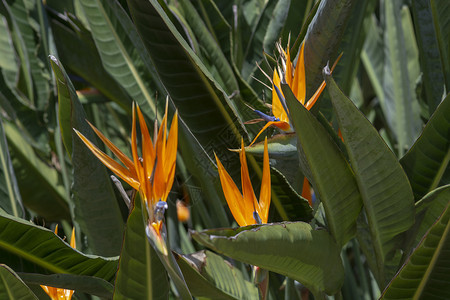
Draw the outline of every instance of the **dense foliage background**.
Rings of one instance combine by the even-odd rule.
[[[351,299],[450,298],[450,185],[450,2],[446,0],[272,0],[93,0],[2,0],[0,7],[0,299],[47,299],[41,284],[76,290],[75,299],[165,299],[170,298],[259,299],[258,266],[269,271],[268,299],[320,299],[328,297]],[[85,120],[92,123],[130,157],[131,102],[139,103],[149,126],[162,117],[168,95],[170,120],[176,108],[179,114],[179,135],[176,177],[166,210],[167,239],[173,252],[164,257],[148,244],[139,199],[130,212],[106,169],[73,132],[73,127],[95,142],[95,135]],[[251,108],[270,114],[272,76],[274,68],[281,63],[277,42],[295,58],[304,42],[307,98],[311,97],[324,79],[328,85],[317,103],[309,112],[297,101],[287,85],[282,85],[294,131],[286,134],[272,128],[263,134],[269,136],[272,190],[269,224],[238,228],[226,205],[214,158],[215,152],[237,184],[241,181],[238,154],[228,149],[238,149],[242,137],[247,146],[264,125],[245,123],[258,117]],[[260,191],[263,144],[259,142],[246,151],[255,190]],[[311,182],[314,193],[312,208],[301,195],[304,175]],[[77,251],[62,240],[74,226],[76,231]],[[324,68],[344,53],[332,75]],[[59,223],[59,237],[52,232]]]

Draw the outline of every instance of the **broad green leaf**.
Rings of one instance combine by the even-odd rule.
[[[282,44],[285,45],[287,44],[289,36],[291,40],[291,46],[295,40],[299,35],[306,20],[313,4],[314,4],[312,0],[305,1],[301,0],[290,0],[286,6],[288,10],[286,20],[282,30],[281,39]]]
[[[338,148],[324,128],[319,122],[295,97],[290,89],[287,85],[283,85],[282,87],[293,124],[298,140],[297,145],[300,157],[300,164],[302,171],[311,183],[318,198],[323,204],[326,216],[328,227],[332,235],[336,240],[339,246],[343,246],[347,242],[356,234],[356,220],[360,212],[362,204],[356,181],[352,172],[346,160]]]
[[[4,1],[4,5],[9,7],[10,18],[15,20],[13,27],[14,35],[21,35],[16,37],[16,46],[20,47],[25,46],[25,48],[18,50],[27,56],[29,62],[25,62],[25,66],[29,67],[29,70],[22,70],[25,74],[30,72],[32,82],[27,82],[28,96],[33,106],[39,110],[43,110],[47,107],[51,91],[50,86],[51,79],[48,67],[45,63],[45,56],[44,47],[39,47],[39,43],[42,43],[42,39],[41,34],[45,34],[44,32],[36,33],[39,29],[38,25],[39,23],[35,16],[37,16],[37,3],[27,2],[25,0],[13,1]],[[23,39],[23,43],[17,43],[19,39]],[[32,83],[32,92],[30,89]],[[23,59],[25,55],[20,58]]]
[[[258,266],[264,269],[282,274],[298,281],[310,289],[317,292],[325,292],[330,295],[336,293],[342,285],[344,280],[344,272],[340,256],[340,248],[326,230],[314,230],[309,224],[301,222],[286,222],[251,226],[232,229],[222,229],[201,231],[192,233],[194,239],[200,243],[218,252],[240,261]]]
[[[24,134],[15,126],[7,122],[3,124],[8,143],[9,149],[12,158],[14,169],[22,200],[24,205],[49,221],[64,219],[69,220],[71,219],[68,203],[66,198],[65,191],[57,171],[49,166],[36,154],[28,141],[24,138]]]
[[[116,102],[124,109],[130,111],[131,109],[131,98],[127,93],[104,68],[93,39],[90,33],[83,28],[79,21],[75,23],[77,20],[70,19],[70,23],[66,24],[63,19],[59,19],[53,18],[51,24],[58,51],[59,58],[67,68],[89,82],[108,98]],[[71,27],[68,25],[73,23],[77,24]]]
[[[430,1],[426,0],[413,0],[411,8],[414,21],[419,52],[419,56],[421,65],[421,69],[423,73],[423,85],[426,101],[430,115],[435,111],[441,100],[444,93],[444,76],[443,69],[439,47],[435,29],[433,22],[433,18]]]
[[[258,11],[255,18],[257,23],[252,27],[252,31],[250,36],[243,34],[241,37],[241,42],[245,47],[243,55],[243,64],[241,70],[242,77],[247,81],[251,82],[251,77],[258,69],[255,62],[260,62],[263,58],[264,52],[271,53],[276,49],[275,44],[278,38],[287,16],[282,4],[286,5],[286,1],[277,1],[269,0],[269,1],[260,2],[264,5],[259,13]],[[244,11],[243,19],[247,16]],[[260,84],[256,82],[254,83],[260,85]]]
[[[19,20],[16,20],[11,11],[11,9],[7,3],[3,1],[0,7],[9,24],[9,26],[11,29],[11,33],[13,42],[20,60],[20,66],[19,79],[23,81],[18,87],[28,100],[24,101],[27,106],[31,107],[33,103],[34,96],[33,91],[33,85],[31,71],[31,65],[27,48],[23,34],[19,26]]]
[[[113,279],[117,269],[117,259],[109,259],[96,256],[86,255],[72,248],[51,231],[47,229],[24,220],[13,217],[0,216],[0,249],[8,252],[15,256],[22,258],[52,273],[57,273],[92,276],[98,277],[110,282]]]
[[[73,166],[73,199],[75,206],[75,217],[83,231],[88,238],[88,242],[94,253],[109,256],[119,255],[121,247],[124,227],[121,212],[116,199],[112,184],[105,167],[91,152],[71,128],[75,128],[91,141],[96,142],[95,135],[86,121],[86,116],[82,106],[77,98],[76,93],[61,64],[55,57],[51,56],[50,60],[57,82],[58,90],[59,118],[63,141],[71,157]]]
[[[448,203],[450,198],[450,184],[436,189],[432,191],[426,195],[420,200],[416,204],[416,222],[419,226],[418,225],[417,231],[414,231],[415,235],[413,247],[419,244],[422,239],[428,230],[440,216]]]
[[[383,81],[384,57],[383,40],[380,31],[382,30],[377,26],[377,21],[375,15],[372,15],[368,21],[365,25],[366,29],[366,35],[365,40],[361,54],[361,60],[363,64],[371,83],[373,88],[376,95],[379,100],[384,98],[384,93],[382,79]]]
[[[337,53],[343,53],[339,63],[333,73],[333,78],[345,94],[349,94],[360,64],[360,55],[366,36],[366,24],[370,22],[370,17],[376,5],[376,0],[370,0],[368,1],[359,1],[354,5],[341,41],[339,45]],[[323,97],[329,102],[328,93],[324,93]],[[329,63],[330,65],[334,62],[329,57]]]
[[[258,290],[256,286],[250,282],[244,279],[242,272],[218,255],[210,251],[204,250],[202,251],[186,255],[177,255],[177,261],[183,273],[189,288],[193,295],[197,297],[203,297],[213,299],[220,299],[224,300],[235,299],[258,299]]]
[[[252,105],[260,105],[256,96],[250,87],[244,86],[237,81],[241,80],[235,76],[232,65],[227,60],[219,45],[212,34],[208,29],[206,25],[202,20],[200,15],[189,0],[179,1],[179,5],[186,23],[185,26],[189,26],[190,30],[194,36],[189,39],[198,41],[198,49],[196,53],[207,68],[218,84],[226,93],[230,99],[230,103],[233,107],[240,120],[245,120],[250,111],[245,105],[244,100],[244,96],[249,96],[248,102]],[[241,95],[240,86],[245,90],[246,95]],[[227,34],[230,34],[229,29]]]
[[[201,53],[197,53],[198,56],[203,58],[202,61],[208,68],[215,79],[228,95],[229,95],[238,90],[238,85],[231,66],[227,60],[219,45],[212,34],[208,29],[191,2],[186,0],[179,1],[180,8],[182,9],[183,15],[187,23],[195,35],[199,44]]]
[[[111,76],[116,79],[117,83],[123,87],[134,101],[138,102],[141,108],[154,120],[156,110],[154,96],[154,91],[151,85],[153,79],[150,75],[151,67],[150,59],[138,34],[135,27],[126,12],[120,5],[118,1],[94,0],[96,1],[82,0],[80,2],[88,20],[92,34],[94,40],[100,55],[104,67]]]
[[[0,166],[1,164],[0,173],[0,212],[4,211],[9,214],[13,215],[17,217],[22,217],[24,213],[22,203],[21,197],[17,183],[10,156],[9,151],[8,145],[3,127],[3,122],[0,116]]]
[[[18,274],[23,281],[28,284],[43,285],[67,289],[76,290],[77,292],[81,292],[106,298],[111,299],[113,294],[113,285],[104,279],[92,276],[67,274],[55,274],[47,275],[31,273],[23,273],[19,272]]]
[[[414,251],[383,293],[381,299],[445,299],[450,297],[450,286],[448,283],[450,280],[450,262],[449,258],[450,248],[450,225],[449,220],[450,216],[449,203],[447,203],[445,209],[435,223],[431,227],[422,241]]]
[[[444,173],[449,168],[450,154],[450,95],[449,93],[438,107],[423,130],[421,135],[412,147],[400,161],[410,181],[416,201],[417,201],[429,192],[438,187]]]
[[[317,11],[313,19],[310,24],[304,41],[305,45],[305,63],[307,100],[311,97],[323,80],[322,74],[322,70],[328,61],[333,61],[338,56],[337,49],[344,33],[353,8],[358,1],[352,0],[345,0],[343,1],[321,1]]]
[[[327,67],[325,67],[324,74],[327,86],[342,135],[361,196],[366,218],[370,231],[374,257],[366,253],[367,260],[374,259],[377,270],[373,271],[381,285],[390,278],[384,278],[384,267],[386,256],[397,250],[397,235],[409,229],[414,224],[414,197],[408,179],[396,157],[390,150],[379,135],[375,128],[346,96],[342,92],[336,84]]]
[[[168,299],[169,291],[169,285],[167,273],[157,254],[147,239],[143,217],[141,199],[135,196],[134,203],[134,207],[128,219],[125,232],[125,236],[120,258],[113,299]]]
[[[10,29],[6,20],[7,19],[0,14],[0,51],[2,54],[0,57],[0,68],[2,73],[9,88],[11,89],[16,86],[18,78],[19,66],[17,62],[16,53],[15,53],[12,39]]]
[[[415,91],[415,83],[419,77],[420,71],[418,60],[418,53],[417,46],[414,35],[414,30],[408,8],[400,2],[392,1],[386,1],[382,7],[381,11],[384,18],[384,54],[385,56],[383,78],[383,87],[384,97],[380,98],[380,104],[389,126],[397,140],[397,152],[399,157],[403,156],[406,150],[409,149],[418,135],[422,125],[420,118],[420,110]]]
[[[441,57],[441,62],[444,73],[445,83],[447,92],[450,91],[450,42],[448,37],[450,34],[450,2],[443,0],[432,0],[430,2],[436,34],[437,40],[439,46],[439,50]]]
[[[29,288],[25,284],[15,272],[7,266],[3,264],[0,264],[0,298],[7,300],[7,299],[14,300],[18,299],[23,300],[29,300],[38,299]]]
[[[225,152],[224,147],[236,148],[240,140],[240,133],[245,131],[240,120],[235,120],[236,116],[229,99],[213,79],[212,75],[208,72],[203,64],[190,48],[185,41],[177,31],[159,3],[155,0],[148,1],[142,0],[129,0],[128,3],[130,11],[138,31],[142,37],[160,78],[178,110],[179,114],[202,146],[211,145],[211,150],[207,152],[212,156],[212,149]]]

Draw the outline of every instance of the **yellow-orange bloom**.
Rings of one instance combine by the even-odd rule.
[[[216,159],[221,183],[226,200],[234,218],[240,226],[245,226],[255,224],[260,224],[267,223],[271,197],[271,185],[269,159],[267,147],[267,138],[265,139],[263,169],[263,174],[259,202],[256,199],[249,176],[243,139],[242,142],[242,148],[240,152],[241,171],[242,191],[242,195],[233,180],[223,166],[216,155]]]
[[[49,286],[41,285],[42,289],[47,293],[52,300],[71,300],[74,290],[53,287]],[[76,228],[73,228],[70,242],[70,246],[75,249],[76,247],[75,236],[74,232]],[[59,233],[58,232],[58,226],[56,226],[55,230],[55,234]]]
[[[90,125],[98,136],[104,143],[117,157],[123,163],[120,164],[100,150],[91,142],[79,132],[75,130],[78,135],[87,146],[100,161],[118,176],[135,189],[141,192],[141,196],[146,204],[150,223],[159,234],[159,230],[161,223],[160,218],[153,216],[166,208],[165,202],[171,189],[173,182],[175,173],[178,133],[178,122],[177,111],[174,115],[169,133],[167,135],[167,107],[160,127],[156,138],[154,142],[152,140],[142,113],[139,106],[133,107],[132,126],[131,140],[132,160],[122,152],[97,129],[91,123]],[[141,158],[138,153],[136,126],[136,111],[142,136]]]
[[[262,132],[272,125],[286,131],[290,130],[291,126],[289,122],[288,112],[284,109],[275,87],[276,86],[282,95],[281,82],[288,84],[296,98],[306,109],[310,110],[317,101],[326,85],[324,80],[312,97],[306,102],[306,82],[304,56],[304,42],[301,47],[297,63],[295,67],[291,61],[289,46],[287,47],[286,51],[282,49],[281,45],[277,43],[277,47],[280,53],[281,59],[281,64],[278,68],[274,70],[272,82],[272,109],[273,117],[267,116],[262,118],[269,120],[256,136],[249,146],[253,144]],[[333,71],[340,58],[340,55],[331,68],[331,72]],[[258,114],[263,115],[260,111]]]

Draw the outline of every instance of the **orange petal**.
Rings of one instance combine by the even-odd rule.
[[[280,121],[276,121],[271,125],[273,125],[280,129],[284,131],[288,131],[290,128],[290,126],[288,122]]]
[[[276,122],[274,122],[270,121],[265,124],[265,125],[259,132],[253,140],[249,145],[248,147],[252,146],[260,135],[270,126]]]
[[[272,111],[273,115],[281,121],[289,122],[288,121],[288,117],[282,105],[280,100],[274,87],[272,89]],[[275,68],[273,78],[273,85],[278,87],[279,89],[281,85],[279,76],[277,71]]]
[[[253,145],[255,143],[257,139],[269,126],[273,125],[277,127],[282,130],[286,131],[290,129],[290,127],[289,123],[282,121],[270,121],[265,124],[265,125],[259,132],[253,140],[248,146],[249,147]]]
[[[142,153],[143,163],[142,161],[143,169],[143,176],[144,180],[140,182],[145,184],[144,192],[147,196],[152,191],[151,187],[150,178],[152,173],[155,160],[155,152],[151,138],[143,115],[138,105],[136,105],[138,118],[141,131],[142,139]]]
[[[159,201],[163,196],[166,189],[166,172],[170,172],[172,170],[166,170],[165,149],[166,148],[164,135],[166,131],[167,114],[165,115],[162,121],[162,123],[159,129],[158,135],[156,141],[156,147],[155,147],[157,159],[155,170],[153,185],[153,204]]]
[[[144,163],[147,167],[147,171],[148,170],[152,173],[155,156],[155,151],[151,137],[143,115],[138,105],[137,106],[137,110],[138,118],[142,136],[142,149],[143,153]],[[148,178],[149,174],[147,174]]]
[[[239,190],[230,176],[221,163],[216,154],[215,156],[216,160],[220,179],[225,198],[232,214],[237,223],[241,226],[246,226],[252,224],[247,222],[243,215],[243,208],[242,201],[243,203],[243,198]]]
[[[268,150],[267,137],[266,136],[264,144],[264,153],[263,170],[263,174],[261,187],[259,200],[260,216],[262,223],[267,223],[270,204],[271,198],[271,183],[270,170]]]
[[[304,42],[301,47],[299,57],[296,64],[294,78],[293,82],[291,86],[294,94],[298,101],[302,103],[304,106],[306,94],[305,79],[305,75],[304,54]]]
[[[308,200],[309,205],[312,207],[312,198],[309,181],[308,181],[306,177],[304,177],[304,180],[302,190],[302,197]]]
[[[72,233],[71,235],[70,246],[75,249],[76,249],[76,243],[75,232],[75,228],[73,227]]]
[[[243,198],[243,203],[244,209],[243,214],[248,223],[255,224],[255,220],[253,218],[253,213],[258,206],[257,202],[249,175],[245,152],[245,148],[244,143],[242,138],[241,145],[240,157],[241,167],[241,175]]]
[[[85,137],[79,132],[75,128],[74,130],[81,139],[91,151],[101,162],[118,176],[126,182],[135,189],[139,189],[139,184],[140,186],[139,180],[136,176],[127,169],[108,156],[100,150],[92,143]]]
[[[88,121],[87,122],[102,141],[117,157],[130,171],[131,173],[135,173],[135,169],[133,161],[130,159],[121,151],[108,139],[93,125]]]
[[[166,178],[166,186],[163,198],[163,202],[166,199],[172,187],[175,171],[177,153],[178,133],[178,114],[179,113],[175,112],[172,121],[167,142],[165,157],[166,162],[164,163],[168,171]]]
[[[292,83],[293,72],[292,71],[292,65],[290,55],[289,46],[286,51],[286,63],[285,78],[286,82],[290,87]]]

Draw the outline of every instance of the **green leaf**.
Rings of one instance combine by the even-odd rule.
[[[248,46],[245,49],[241,71],[242,76],[246,81],[251,81],[251,77],[256,70],[258,70],[255,62],[260,62],[263,58],[264,52],[271,53],[276,49],[275,44],[278,38],[287,16],[286,12],[284,9],[285,1],[278,1],[271,0],[267,1],[261,2],[264,5],[255,17],[256,23],[251,29],[251,35],[242,34],[241,39],[241,43]],[[243,19],[247,18],[245,11],[244,14]],[[253,10],[249,5],[248,10]],[[256,82],[254,83],[260,85],[260,84]]]
[[[414,222],[414,197],[408,179],[396,157],[390,150],[379,135],[375,128],[356,107],[351,100],[346,97],[336,84],[327,67],[324,71],[324,75],[343,138],[364,206],[365,215],[370,231],[374,257],[366,253],[367,260],[374,260],[377,270],[373,270],[378,282],[383,285],[386,280],[384,273],[384,267],[386,256],[397,250],[398,235],[411,227]]]
[[[371,83],[375,93],[378,99],[384,99],[384,93],[382,79],[383,81],[384,57],[383,40],[380,31],[382,30],[377,26],[377,21],[375,15],[372,15],[366,24],[366,35],[365,40],[361,54],[361,60],[363,64]]]
[[[222,191],[218,172],[214,162],[191,132],[182,119],[179,119],[179,139],[180,149],[183,149],[184,162],[189,171],[199,184],[208,201],[203,204],[209,207],[208,212],[204,212],[202,217],[208,220],[214,220],[214,223],[209,222],[205,222],[206,227],[212,226],[225,227],[230,225],[223,206],[224,198]]]
[[[410,148],[420,131],[422,124],[420,117],[420,110],[415,91],[415,83],[419,77],[420,71],[418,63],[418,53],[417,46],[414,35],[414,30],[408,8],[400,2],[385,1],[382,10],[382,14],[385,19],[384,30],[384,43],[385,57],[383,79],[383,87],[384,97],[380,98],[380,104],[389,126],[396,138],[398,143],[397,150],[399,157],[403,156],[405,150]]]
[[[19,68],[17,61],[16,55],[11,35],[6,18],[0,15],[0,51],[2,54],[0,57],[0,68],[2,73],[9,88],[11,89],[16,86],[18,78]]]
[[[182,9],[183,15],[188,25],[192,30],[196,37],[199,44],[201,53],[197,53],[198,56],[203,58],[202,61],[205,65],[209,66],[208,68],[215,79],[225,91],[229,95],[238,89],[238,85],[231,66],[227,60],[219,45],[210,32],[190,1],[182,0],[184,1],[179,1],[180,8]]]
[[[38,24],[38,20],[34,18],[37,13],[37,3],[29,2],[25,3],[25,0],[17,1],[3,1],[10,14],[10,18],[14,19],[13,26],[13,35],[21,35],[15,37],[16,41],[16,46],[21,47],[26,46],[18,51],[26,55],[21,57],[21,60],[27,58],[23,67],[29,67],[29,70],[23,70],[24,74],[31,73],[31,78],[28,78],[27,87],[28,96],[33,106],[39,110],[43,110],[47,107],[51,91],[50,86],[51,79],[48,67],[45,63],[45,53],[43,48],[38,45],[42,42],[41,35],[43,32],[36,33],[39,29]],[[17,40],[23,39],[23,43]],[[32,84],[32,91],[30,89]]]
[[[422,241],[408,259],[405,264],[383,293],[381,299],[445,299],[450,297],[450,285],[447,284],[450,280],[450,262],[449,258],[450,248],[450,225],[449,221],[450,215],[449,204],[447,203],[446,207],[437,221],[430,228],[428,232]]]
[[[322,70],[328,61],[333,61],[338,56],[337,49],[344,33],[353,8],[358,1],[352,0],[346,0],[342,1],[321,1],[317,11],[313,19],[310,24],[304,41],[305,45],[305,55],[306,88],[307,100],[311,97],[323,80],[322,74]]]
[[[450,42],[448,38],[450,34],[450,4],[448,1],[436,0],[431,0],[430,3],[437,40],[439,46],[439,50],[441,58],[441,62],[444,73],[445,83],[446,87],[446,91],[450,91]]]
[[[75,290],[78,292],[86,293],[110,299],[112,298],[114,288],[113,285],[104,279],[92,276],[67,274],[56,274],[48,275],[29,273],[19,273],[20,278],[27,284],[44,285],[60,288]]]
[[[428,230],[440,216],[448,203],[450,196],[450,184],[436,189],[424,196],[421,200],[416,203],[416,223],[418,226],[417,231],[414,231],[415,237],[413,236],[414,241],[413,248],[417,246],[425,235]]]
[[[103,67],[101,58],[98,52],[91,34],[87,30],[83,28],[79,21],[71,19],[69,24],[66,24],[63,19],[53,18],[51,24],[58,51],[59,60],[64,62],[65,67],[89,82],[108,98],[116,102],[125,110],[131,111],[131,98],[127,93]],[[68,25],[75,23],[72,27]]]
[[[92,130],[86,121],[86,116],[82,106],[77,98],[76,93],[61,64],[55,57],[51,56],[50,61],[57,81],[60,125],[64,143],[72,159],[73,169],[73,199],[75,206],[75,217],[88,239],[89,246],[93,249],[94,253],[109,256],[119,255],[122,242],[122,235],[124,228],[122,216],[106,168],[90,151],[71,128],[75,128],[91,141],[95,143],[96,139]]]
[[[14,217],[0,216],[0,249],[4,250],[14,255],[30,262],[53,273],[61,273],[79,275],[95,276],[110,281],[113,279],[117,269],[117,259],[109,259],[96,256],[88,256],[72,248],[51,231],[40,226],[35,225],[30,222],[20,219]]]
[[[410,181],[416,201],[438,186],[444,173],[448,169],[450,158],[450,95],[449,93],[436,110],[423,130],[421,135],[412,147],[400,161]]]
[[[119,262],[119,267],[115,284],[114,299],[168,299],[169,291],[169,284],[166,271],[157,254],[153,248],[149,243],[146,236],[141,201],[140,197],[135,197],[134,202],[134,207],[128,219],[125,232],[125,236],[122,250]]]
[[[290,0],[286,7],[288,9],[287,14],[286,20],[282,30],[281,41],[283,45],[287,44],[289,36],[291,37],[291,46],[295,40],[299,35],[306,20],[313,4],[312,0],[305,1],[301,0]],[[302,26],[298,25],[302,24]]]
[[[300,157],[300,164],[302,171],[311,183],[318,198],[323,204],[325,211],[328,227],[332,235],[336,240],[339,246],[343,245],[351,239],[356,233],[356,220],[360,212],[362,204],[356,181],[348,164],[344,157],[338,148],[324,128],[319,122],[295,97],[290,89],[286,84],[282,86],[290,114],[298,139],[297,145]]]
[[[187,281],[188,286],[193,295],[197,297],[202,297],[221,300],[238,299],[258,299],[258,290],[256,286],[250,282],[244,279],[242,272],[218,255],[210,251],[204,250],[202,251],[186,255],[177,255],[177,261]]]
[[[9,151],[8,145],[3,127],[3,122],[0,116],[0,166],[1,164],[0,173],[0,212],[4,211],[9,214],[13,215],[17,217],[22,217],[24,213],[22,203],[21,197],[14,172],[13,167],[10,156]]]
[[[88,20],[93,37],[101,58],[104,67],[117,82],[120,85],[125,89],[133,100],[139,103],[140,107],[154,120],[156,110],[155,103],[153,96],[154,91],[151,85],[153,78],[149,75],[152,70],[150,59],[138,34],[135,27],[127,14],[117,1],[95,0],[96,1],[84,0],[80,0],[82,6]]]
[[[235,229],[222,229],[201,231],[192,233],[193,238],[200,243],[218,252],[243,262],[259,266],[264,269],[282,274],[300,282],[313,291],[325,292],[330,295],[336,293],[342,285],[344,280],[344,271],[340,257],[340,249],[328,232],[324,230],[314,230],[309,224],[301,222],[286,222],[242,227]]]
[[[368,1],[358,1],[354,6],[348,21],[348,24],[342,37],[337,53],[344,53],[340,60],[333,73],[333,78],[345,94],[349,96],[351,88],[360,65],[360,55],[366,36],[366,24],[370,22],[370,18],[376,5],[376,0],[372,0]],[[331,65],[334,61],[329,60]],[[325,94],[323,97],[329,96]]]
[[[14,169],[23,203],[27,207],[33,210],[48,221],[64,219],[69,220],[71,219],[70,213],[63,185],[57,171],[46,164],[34,151],[28,140],[25,139],[23,132],[19,131],[17,127],[5,121],[4,128],[8,142],[9,149],[13,162]]]
[[[426,0],[414,0],[412,3],[412,14],[416,31],[421,69],[423,73],[423,86],[430,116],[435,111],[441,100],[444,93],[444,85],[445,87],[443,69],[439,47],[435,29],[433,22],[433,18],[430,1]],[[445,4],[442,0],[441,4]]]
[[[29,288],[25,284],[15,272],[7,266],[3,264],[0,264],[0,299],[8,299],[13,300],[17,299],[26,300],[38,299]]]
[[[225,153],[225,148],[237,148],[240,141],[240,133],[245,131],[243,125],[239,119],[235,120],[236,116],[229,99],[213,79],[212,75],[208,72],[203,64],[190,48],[185,41],[177,31],[159,3],[155,0],[148,1],[140,0],[129,0],[128,3],[131,15],[153,61],[159,76],[166,89],[175,104],[180,116],[203,147],[210,144],[212,149],[207,152],[212,155],[212,150],[216,149]]]

